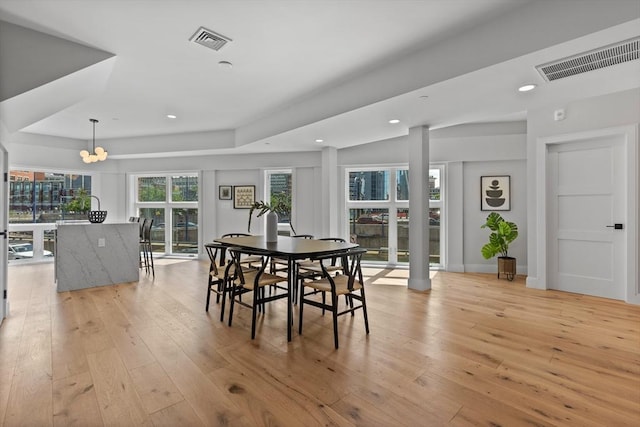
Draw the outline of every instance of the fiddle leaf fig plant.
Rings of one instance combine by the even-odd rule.
[[[492,211],[488,216],[485,223],[480,228],[489,228],[492,232],[489,237],[489,242],[481,248],[481,253],[485,259],[489,259],[498,255],[502,257],[508,257],[508,250],[509,246],[518,236],[518,228],[515,223],[504,220],[500,214]]]
[[[296,233],[291,221],[291,196],[285,193],[276,193],[271,196],[271,203],[267,203],[263,201],[257,201],[252,204],[249,211],[248,228],[248,232],[250,232],[251,223],[253,214],[254,211],[258,211],[257,217],[260,217],[269,212],[274,212],[280,216],[288,218],[289,225],[293,233]]]

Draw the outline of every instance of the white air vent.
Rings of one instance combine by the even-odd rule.
[[[203,27],[200,27],[193,35],[189,40],[217,51],[219,51],[224,45],[232,40],[220,34],[214,32]]]
[[[552,81],[595,70],[630,61],[639,59],[640,43],[640,36],[610,45],[537,66],[536,68],[546,81]]]

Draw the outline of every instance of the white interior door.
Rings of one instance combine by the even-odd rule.
[[[590,140],[549,145],[548,154],[548,238],[548,270],[549,288],[554,289],[615,299],[625,300],[627,259],[626,246],[626,164],[624,160],[625,142],[621,136],[608,136]]]

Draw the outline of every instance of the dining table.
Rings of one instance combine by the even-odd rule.
[[[297,265],[296,261],[331,254],[341,255],[360,245],[347,242],[340,242],[316,239],[299,238],[288,236],[278,236],[278,241],[268,242],[265,235],[252,235],[250,236],[229,237],[213,239],[214,241],[229,247],[238,247],[242,249],[253,250],[265,253],[269,256],[286,259],[288,268],[287,273],[287,340],[292,341],[293,307],[292,292],[297,283]]]

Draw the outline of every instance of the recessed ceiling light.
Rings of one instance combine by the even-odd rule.
[[[425,100],[429,98],[429,96],[427,95],[422,95],[418,97],[422,100]]]
[[[170,119],[176,119],[177,117],[176,115],[172,114],[167,114],[167,116],[166,117]]]
[[[322,139],[316,139],[315,142],[317,143],[321,143],[325,141]]]
[[[220,67],[225,68],[232,68],[233,66],[233,64],[231,62],[227,61],[219,61],[218,64]]]
[[[518,88],[518,91],[523,92],[531,91],[531,90],[535,89],[537,85],[535,84],[526,84]]]
[[[388,121],[390,122],[388,123],[395,124],[400,123],[400,120],[398,119],[392,119]]]

